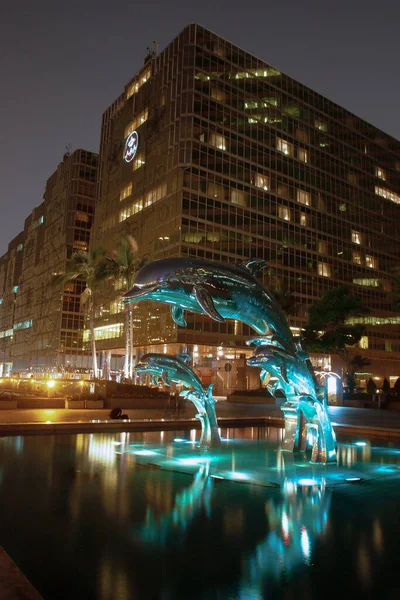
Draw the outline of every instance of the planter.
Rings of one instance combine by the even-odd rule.
[[[87,400],[86,403],[86,408],[89,409],[103,409],[104,403],[104,401],[102,400]]]
[[[7,409],[16,409],[17,407],[17,400],[0,400],[0,410]]]
[[[85,401],[83,400],[65,400],[65,408],[68,409],[84,409],[85,407]]]

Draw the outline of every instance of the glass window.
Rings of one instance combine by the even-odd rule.
[[[238,205],[242,206],[246,206],[246,196],[244,192],[240,190],[231,189],[231,202]]]
[[[331,277],[331,265],[325,264],[327,263],[318,262],[318,273],[320,276],[327,277]]]
[[[285,154],[286,155],[293,155],[293,144],[292,144],[287,141],[283,139],[278,137],[276,140],[276,146],[277,150]]]
[[[359,347],[362,349],[368,349],[368,336],[362,336],[359,343]]]
[[[352,230],[351,239],[352,237],[352,242],[356,244],[361,244],[362,242],[362,236],[360,232],[355,230]]]
[[[291,212],[289,208],[284,206],[279,206],[278,209],[278,214],[279,218],[289,221],[291,220]]]
[[[262,189],[266,191],[269,189],[269,178],[266,176],[258,174],[256,174],[255,177],[255,186]]]
[[[327,123],[317,119],[318,120],[315,120],[314,124],[316,128],[322,131],[328,131],[328,125]]]
[[[297,190],[297,201],[302,204],[309,206],[311,205],[310,193],[303,190]]]
[[[376,166],[375,169],[375,176],[383,180],[386,180],[386,174],[385,170],[378,166]]]
[[[352,257],[353,263],[361,265],[362,263],[362,257],[360,252],[354,251],[353,250]]]
[[[227,146],[226,144],[226,140],[225,136],[212,132],[209,137],[209,144],[221,150],[225,151]]]
[[[395,203],[400,204],[400,195],[385,188],[382,188],[378,186],[375,186],[375,193],[380,196],[386,199],[388,199]]]
[[[306,163],[308,163],[308,151],[302,148],[298,148],[297,151],[297,158],[303,162]]]
[[[138,115],[125,129],[125,139],[143,123],[148,119],[148,108],[146,108],[143,112]]]
[[[307,215],[303,213],[301,213],[300,216],[300,225],[305,226],[307,226]]]
[[[321,254],[328,254],[328,251],[327,242],[322,240],[319,240],[318,243],[318,252]]]
[[[130,184],[123,188],[120,193],[120,201],[124,200],[126,198],[131,195],[132,191],[132,185],[130,182]]]
[[[377,258],[370,255],[366,255],[365,259],[366,265],[368,268],[375,269],[377,268]]]

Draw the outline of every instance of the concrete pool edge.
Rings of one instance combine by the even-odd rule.
[[[31,434],[43,435],[84,433],[134,431],[140,432],[185,429],[200,429],[200,422],[196,419],[181,418],[183,419],[163,419],[117,420],[113,421],[104,420],[62,422],[35,422],[13,423],[0,423],[0,436]],[[377,438],[400,440],[400,428],[392,428],[375,426],[339,424],[332,422],[336,434],[366,435]],[[218,425],[223,428],[250,427],[269,427],[284,428],[284,418],[263,416],[261,417],[218,417]]]
[[[2,600],[14,600],[16,597],[24,600],[43,600],[43,598],[18,567],[4,549],[0,545],[0,578],[1,596]]]

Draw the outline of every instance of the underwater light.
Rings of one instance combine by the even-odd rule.
[[[147,456],[155,455],[158,454],[158,453],[151,450],[139,450],[132,452],[136,455]]]
[[[177,442],[186,442],[191,441],[186,439],[180,438],[174,438],[174,440],[172,441]]]
[[[351,483],[358,482],[362,480],[362,478],[356,477],[349,477],[351,478],[346,478],[345,481]]]
[[[178,461],[182,464],[191,465],[198,465],[208,461],[210,459],[202,458],[183,458]]]
[[[355,442],[355,445],[359,447],[363,447],[367,445],[367,443],[363,441],[358,441],[360,442]]]
[[[231,478],[239,480],[243,481],[246,481],[250,479],[248,475],[246,473],[233,471],[229,473]]]
[[[112,441],[111,443],[114,445],[122,445],[122,442],[118,441]]]
[[[304,478],[306,479],[299,479],[297,482],[298,485],[305,486],[311,486],[316,485],[319,483],[314,479],[308,479]]]
[[[216,475],[211,475],[211,478],[218,480],[224,480],[224,477]]]

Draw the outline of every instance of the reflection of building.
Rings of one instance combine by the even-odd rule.
[[[346,283],[372,308],[372,319],[360,350],[375,359],[371,369],[375,374],[391,376],[400,375],[400,328],[380,329],[375,317],[391,314],[392,268],[398,264],[400,252],[400,232],[392,225],[400,220],[400,143],[387,135],[265,63],[198,25],[190,25],[159,55],[146,57],[148,61],[104,114],[101,134],[99,194],[92,242],[114,248],[119,237],[128,231],[136,238],[141,252],[154,259],[173,255],[194,256],[233,262],[252,256],[264,257],[270,267],[264,271],[265,282],[291,291],[298,300],[298,311],[290,323],[297,328],[304,325],[308,306],[327,290]],[[193,351],[197,366],[214,369],[228,361],[240,367],[239,386],[249,385],[244,365],[244,340],[251,333],[247,327],[235,322],[218,323],[189,313],[187,329],[175,326],[166,307],[156,304],[135,307],[134,343],[142,350],[167,344],[170,352],[186,345]],[[115,299],[100,310],[97,333],[99,347],[116,355],[124,353],[124,316],[120,298],[124,284],[116,285]],[[329,360],[320,357],[318,367],[329,367]],[[238,376],[235,367],[230,374],[232,386]],[[220,369],[221,381],[228,382],[228,373]]]
[[[82,331],[83,327],[83,315],[80,304],[80,295],[85,285],[79,281],[68,282],[62,291],[62,284],[54,284],[54,275],[65,270],[66,262],[75,250],[87,250],[93,214],[97,169],[97,155],[83,150],[77,150],[70,155],[65,155],[63,161],[47,181],[43,202],[35,208],[25,221],[24,231],[10,243],[8,251],[0,260],[0,283],[3,287],[0,311],[0,361],[5,367],[5,374],[11,370],[22,372],[30,368],[35,371],[48,371],[55,368],[84,367],[88,361],[83,351]]]

